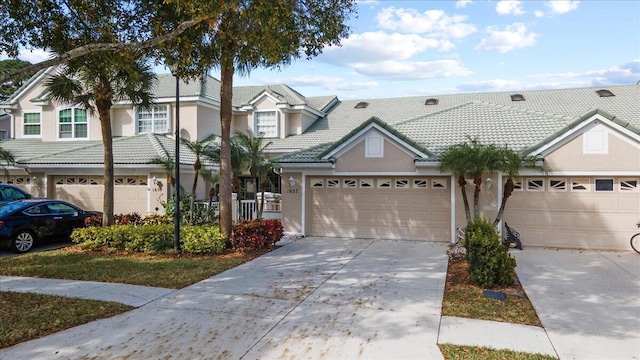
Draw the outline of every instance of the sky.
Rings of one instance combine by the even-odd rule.
[[[408,1],[359,0],[357,15],[348,21],[352,34],[342,41],[342,47],[326,48],[322,54],[310,60],[299,59],[279,70],[255,69],[247,76],[234,78],[234,86],[253,85],[287,84],[305,96],[337,95],[341,99],[357,99],[497,91],[526,90],[635,84],[640,80],[640,0],[615,1],[597,0],[575,1],[490,1],[486,0]],[[34,63],[48,57],[44,51],[24,51],[20,58]],[[219,71],[212,70],[211,75],[219,79]],[[168,72],[158,67],[157,72]]]

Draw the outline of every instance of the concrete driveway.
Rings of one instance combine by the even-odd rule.
[[[84,325],[40,339],[28,342],[0,351],[0,358],[15,359],[87,358],[127,358],[134,359],[176,358],[315,359],[442,359],[437,343],[443,292],[447,267],[446,244],[424,242],[305,238],[224,273],[170,294],[130,312]]]
[[[560,359],[640,359],[640,255],[633,253],[537,249],[528,248],[523,251],[513,252],[517,260],[517,274],[541,321]]]

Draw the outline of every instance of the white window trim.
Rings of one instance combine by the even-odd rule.
[[[168,109],[166,110],[167,114],[167,122],[165,132],[159,133],[157,134],[168,134],[172,133],[173,125],[173,112],[171,104],[162,103],[158,104],[154,104],[150,106],[164,106]],[[139,111],[143,110],[143,108],[138,106],[134,110],[134,134],[138,135],[143,133],[139,131],[139,121],[138,117]],[[144,134],[151,133],[156,133],[154,132],[144,132]],[[153,123],[153,117],[152,120],[152,130],[154,126]]]
[[[616,182],[614,178],[595,178],[593,184],[593,188],[594,192],[604,192],[606,193],[615,192],[616,188]],[[597,188],[597,184],[598,180],[611,180],[612,182],[612,186],[611,190],[598,190]]]
[[[253,117],[252,130],[254,136],[259,137],[264,137],[265,139],[272,138],[280,138],[280,113],[276,108],[271,110],[254,110],[252,116]],[[270,112],[275,112],[276,132],[276,136],[262,136],[258,133],[257,128],[258,127],[257,120],[257,114],[262,113],[268,113],[266,112],[272,113]]]
[[[38,109],[39,110],[33,110],[23,111],[22,114],[22,126],[21,128],[22,138],[42,138],[43,129],[42,128],[43,123],[42,114],[42,110]],[[38,135],[25,135],[25,114],[30,114],[32,113],[38,113],[40,116],[40,134]]]
[[[78,106],[69,105],[67,106],[61,106],[56,109],[56,136],[57,140],[62,141],[83,141],[90,140],[90,126],[91,118],[89,109],[85,109]],[[72,110],[72,123],[68,123],[72,125],[72,136],[69,138],[60,138],[60,112],[68,109]],[[75,124],[76,126],[75,117],[75,111],[73,111],[77,109],[85,110],[86,112],[87,137],[79,138],[75,136]]]

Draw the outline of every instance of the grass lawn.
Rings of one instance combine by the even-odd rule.
[[[504,292],[507,296],[505,301],[490,299],[483,296],[483,289],[475,284],[468,274],[468,265],[466,259],[457,259],[449,261],[442,311],[443,316],[448,316],[470,318],[528,325],[542,326],[534,309],[517,279],[513,286],[492,289]]]
[[[463,346],[447,344],[441,344],[439,346],[443,355],[446,360],[484,360],[488,359],[495,360],[556,360],[556,357],[546,355],[525,353],[508,350],[499,350],[483,347]]]
[[[0,292],[0,348],[5,348],[29,340],[37,338],[95,320],[109,317],[133,309],[133,307],[113,302],[109,302],[69,298],[57,296],[4,292]]]
[[[75,245],[64,249],[33,253],[0,260],[0,275],[79,280],[120,283],[177,289],[182,288],[244,263],[252,257],[247,255],[235,254],[212,256],[169,255],[155,256],[136,254],[113,254],[94,252],[84,252]]]

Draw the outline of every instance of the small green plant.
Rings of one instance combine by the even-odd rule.
[[[471,278],[479,285],[485,288],[490,288],[496,285],[511,285],[515,274],[516,260],[509,255],[507,247],[501,244],[499,236],[494,226],[485,219],[477,218],[467,226],[466,237],[467,256]]]
[[[226,247],[226,240],[217,226],[187,226],[182,229],[181,237],[182,245],[182,249],[184,252],[196,254],[218,254],[223,252]]]

